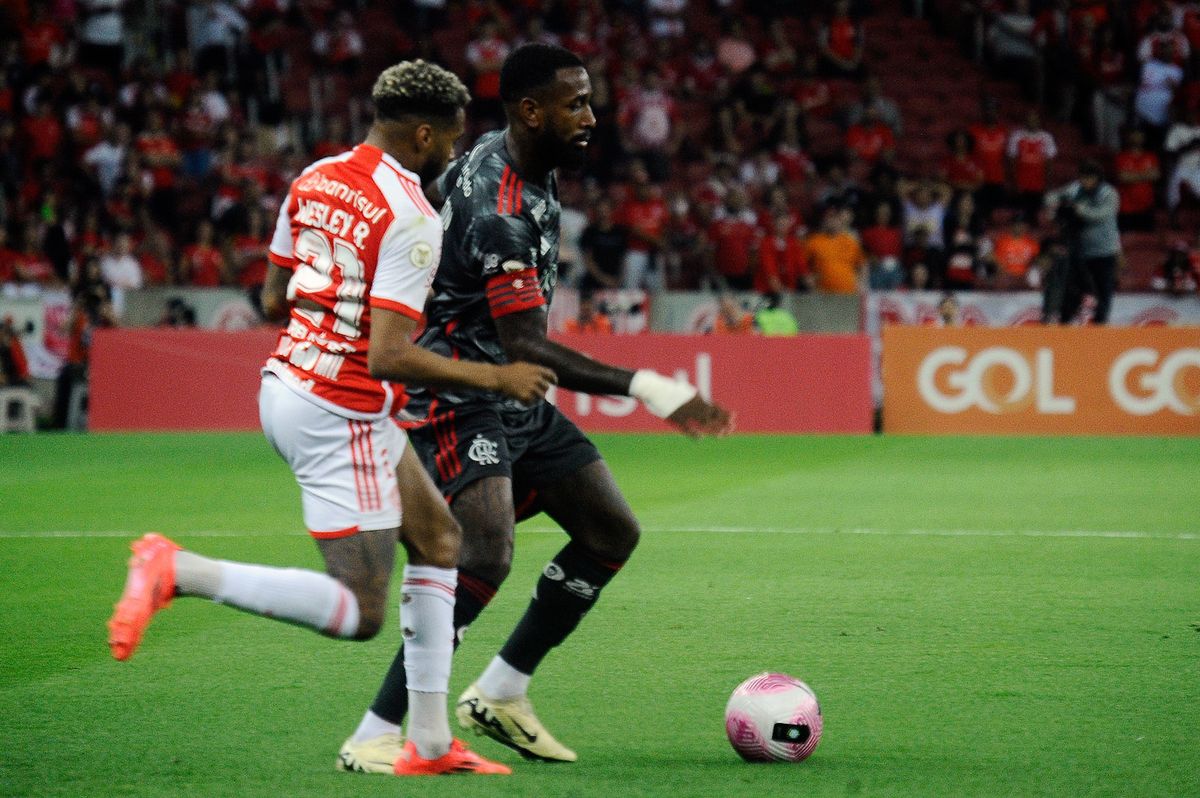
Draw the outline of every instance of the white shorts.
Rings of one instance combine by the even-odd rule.
[[[272,373],[263,374],[259,397],[260,420],[266,437],[291,468],[301,489],[304,522],[312,535],[320,539],[345,537],[361,531],[398,528],[401,520],[401,507],[395,471],[407,441],[406,435],[389,419],[356,420],[343,417],[322,408],[298,394]]]

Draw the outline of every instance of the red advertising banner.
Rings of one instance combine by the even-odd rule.
[[[740,432],[777,432],[868,433],[873,427],[868,338],[854,334],[788,337],[644,335],[561,335],[554,338],[606,362],[633,368],[652,368],[668,375],[683,375],[707,396],[736,412]],[[258,428],[257,395],[260,368],[276,341],[276,331],[264,329],[242,332],[187,330],[106,330],[96,333],[92,351],[89,424],[93,430],[229,430]],[[552,398],[565,414],[587,431],[638,432],[668,431],[670,427],[629,397],[595,397],[558,390]]]
[[[119,329],[95,331],[91,351],[88,424],[91,430],[242,430],[259,428],[257,398],[261,367],[278,339],[278,330],[266,328],[251,331],[227,332],[192,329]]]
[[[1025,327],[1004,329],[976,328],[934,328],[886,326],[883,331],[884,430],[890,432],[939,433],[1200,435],[1200,328]]]

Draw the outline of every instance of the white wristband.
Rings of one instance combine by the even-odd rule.
[[[662,418],[667,418],[682,406],[697,395],[697,388],[684,381],[671,379],[652,370],[643,369],[635,372],[629,391],[630,395],[640,400],[653,415]]]

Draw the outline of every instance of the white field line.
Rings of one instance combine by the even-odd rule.
[[[766,526],[724,526],[702,527],[675,526],[644,528],[644,532],[652,534],[686,533],[715,534],[742,534],[751,533],[789,535],[844,535],[902,537],[938,537],[961,538],[979,537],[1002,538],[1086,538],[1111,539],[1200,540],[1200,532],[1150,532],[1127,530],[1059,530],[981,529],[902,529],[859,527],[788,527]],[[115,530],[99,531],[0,531],[0,539],[37,539],[138,538],[143,532]],[[176,532],[180,537],[227,538],[292,536],[305,537],[305,532],[266,532],[211,530]],[[523,534],[562,534],[558,528],[536,526],[517,530]]]

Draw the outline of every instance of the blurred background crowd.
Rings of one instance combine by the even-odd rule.
[[[3,0],[0,14],[0,292],[15,297],[68,287],[75,301],[68,332],[83,345],[89,328],[118,321],[125,293],[145,286],[236,286],[254,297],[264,277],[271,224],[289,182],[305,164],[359,142],[370,120],[369,87],[380,69],[402,58],[430,58],[463,74],[473,94],[470,136],[502,123],[497,72],[510,48],[523,41],[557,42],[581,54],[591,72],[598,123],[586,172],[563,180],[563,280],[586,294],[605,288],[832,293],[895,289],[1041,289],[1063,233],[1044,195],[1093,163],[1119,194],[1119,290],[1194,291],[1200,269],[1200,3],[1177,0],[842,0],[803,3],[778,0],[414,0],[387,3],[358,0]],[[173,306],[162,322],[188,324],[187,306]]]

